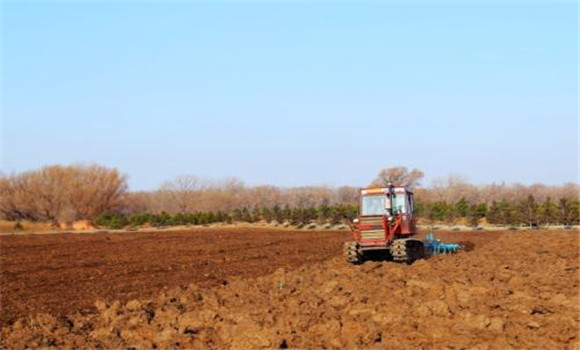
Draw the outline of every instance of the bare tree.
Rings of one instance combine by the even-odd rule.
[[[196,207],[196,203],[199,199],[201,193],[207,186],[206,182],[194,175],[184,175],[178,177],[171,181],[166,182],[160,187],[160,191],[164,193],[169,200],[176,206],[176,211],[182,213],[193,211]],[[169,212],[175,211],[170,209]]]
[[[263,185],[247,189],[247,206],[252,207],[272,207],[276,205],[281,203],[282,199],[280,189],[274,186],[267,186]]]
[[[45,221],[49,221],[55,224],[57,224],[62,212],[66,207],[69,202],[68,196],[70,193],[70,185],[73,178],[71,172],[67,167],[57,166],[49,166],[43,168],[38,171],[31,172],[25,175],[29,176],[30,182],[28,186],[28,191],[36,197],[34,204],[36,213]]]
[[[87,166],[76,166],[69,169],[71,177],[68,182],[67,186],[69,190],[68,194],[71,206],[76,209],[76,219],[89,219],[94,218],[100,214],[109,211],[113,211],[120,208],[122,204],[127,190],[126,177],[122,175],[115,169],[111,169],[96,165],[91,165]]]
[[[48,166],[40,169],[2,178],[0,182],[0,210],[5,217],[16,220],[27,219],[57,223],[61,220],[71,221],[77,219],[92,219],[105,212],[113,210],[121,205],[122,199],[126,192],[126,178],[116,170],[95,165],[89,166],[74,165],[76,166]]]
[[[339,204],[353,204],[357,203],[359,195],[359,189],[354,187],[344,186],[337,188],[336,195],[336,202]]]
[[[22,220],[27,219],[34,220],[38,219],[34,211],[34,203],[32,199],[33,198],[28,192],[28,179],[17,175],[7,176],[0,176],[0,214],[4,219],[11,220]]]
[[[138,214],[143,213],[151,213],[159,211],[156,205],[158,201],[155,197],[154,192],[141,191],[137,192],[129,192],[124,199],[122,207],[122,213],[126,215]]]
[[[466,177],[458,174],[453,174],[443,179],[439,178],[433,180],[431,186],[431,191],[434,192],[434,198],[439,201],[445,201],[449,203],[455,203],[463,198],[470,202],[475,201],[477,196],[477,188],[469,183]]]
[[[420,185],[420,180],[424,177],[424,173],[418,169],[414,169],[410,171],[407,167],[390,167],[392,168],[383,169],[381,170],[371,184],[371,185],[376,186],[385,186],[389,183],[393,183],[394,185],[403,186],[415,187]]]
[[[326,205],[330,204],[334,198],[334,195],[331,189],[324,187],[304,186],[306,187],[298,187],[286,189],[285,193],[287,202],[285,203],[292,207],[305,208],[326,204]]]

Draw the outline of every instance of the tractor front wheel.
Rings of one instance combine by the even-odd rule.
[[[347,242],[344,246],[344,254],[347,262],[351,263],[352,264],[361,264],[363,261],[363,257],[361,253],[358,248],[358,246],[356,242]]]

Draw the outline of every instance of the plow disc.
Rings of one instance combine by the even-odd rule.
[[[432,233],[426,235],[424,243],[425,251],[427,255],[448,254],[455,253],[464,247],[460,244],[454,243],[444,243],[439,240],[435,239]]]

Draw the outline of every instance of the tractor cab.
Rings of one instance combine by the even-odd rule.
[[[387,187],[388,188],[375,188],[363,189],[361,192],[360,216],[385,216],[392,217],[401,214],[409,216],[413,213],[413,194],[407,187],[393,187],[392,189]]]

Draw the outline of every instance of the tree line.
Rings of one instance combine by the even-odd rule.
[[[61,166],[57,165],[10,175],[0,175],[0,217],[6,220],[17,221],[25,220],[57,223],[81,220],[91,220],[100,225],[111,227],[148,224],[158,226],[243,221],[247,222],[268,221],[299,223],[317,222],[334,224],[345,218],[353,218],[357,213],[359,188],[350,186],[335,187],[313,186],[286,188],[271,186],[247,186],[236,177],[213,181],[194,176],[180,176],[164,183],[157,190],[132,192],[128,190],[127,178],[117,170],[97,165],[81,165]],[[474,185],[457,176],[436,180],[429,186],[420,186],[424,174],[416,169],[410,170],[404,167],[382,169],[370,185],[383,186],[390,182],[414,187],[417,214],[423,223],[468,223],[474,226],[484,220],[491,224],[536,226],[549,224],[578,225],[580,218],[577,184],[570,183],[559,186],[508,184]]]
[[[193,212],[170,214],[164,211],[158,214],[148,213],[142,213],[129,215],[117,214],[104,214],[95,219],[95,224],[109,228],[136,227],[146,225],[157,227],[184,225],[205,225],[215,223],[228,223],[241,222],[252,223],[263,222],[302,227],[311,223],[334,225],[344,224],[344,220],[351,220],[356,217],[358,210],[358,205],[348,205],[324,206],[303,208],[291,207],[287,205],[283,207],[276,205],[272,207],[260,207],[235,209],[231,212]]]
[[[427,201],[418,201],[416,208],[417,215],[428,223],[436,223],[441,222],[449,224],[454,224],[461,222],[476,227],[483,219],[487,223],[497,225],[506,225],[510,226],[525,225],[531,227],[537,227],[543,225],[580,225],[580,201],[561,198],[555,203],[549,196],[542,202],[537,202],[532,194],[525,199],[513,202],[503,199],[490,203],[470,203],[464,197],[454,203],[448,203],[444,201],[431,202]]]
[[[550,199],[538,204],[530,194],[527,200],[516,203],[510,203],[504,200],[494,202],[489,206],[485,203],[471,204],[463,198],[455,203],[417,201],[416,206],[416,215],[422,224],[433,224],[442,223],[451,225],[462,224],[476,227],[484,221],[491,225],[514,226],[523,225],[531,227],[537,227],[545,225],[580,225],[580,202],[576,200],[570,200],[562,199],[556,203]],[[310,223],[337,225],[353,219],[358,215],[358,205],[353,204],[339,205],[301,208],[288,206],[260,207],[235,209],[231,212],[191,212],[171,214],[165,211],[157,214],[153,213],[126,214],[107,214],[99,216],[95,221],[97,225],[110,228],[120,228],[128,226],[141,226],[146,224],[157,227],[180,225],[202,225],[216,223],[223,223],[244,222],[249,223],[264,222],[281,224],[285,223],[300,227]]]

